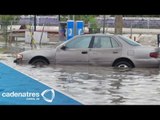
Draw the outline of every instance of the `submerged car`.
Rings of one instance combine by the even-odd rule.
[[[39,65],[58,64],[66,64],[71,65],[75,64],[94,65],[99,65],[108,66],[128,68],[141,67],[159,67],[160,62],[159,55],[159,48],[153,47],[147,47],[140,44],[126,37],[121,35],[101,34],[88,34],[84,35],[80,35],[76,36],[71,39],[66,41],[55,48],[51,49],[44,49],[30,50],[22,52],[18,54],[16,60],[13,61],[18,64],[21,63],[27,63],[32,65],[36,65],[41,64]]]

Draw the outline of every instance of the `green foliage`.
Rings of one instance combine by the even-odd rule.
[[[97,22],[96,19],[97,15],[75,15],[74,18],[75,16],[75,21],[80,20],[84,21],[84,24],[88,26],[89,28],[90,33],[95,33],[100,32],[100,26]],[[73,19],[73,15],[61,15],[61,21],[67,21],[68,20],[68,16],[70,16],[70,19]]]
[[[100,24],[99,26],[96,20],[96,15],[79,15],[81,16],[77,16],[76,19],[77,20],[83,20],[85,24],[87,24],[89,28],[89,32],[92,33],[99,33],[100,31]],[[79,19],[77,19],[77,18],[78,18]]]
[[[4,39],[6,43],[5,45],[7,46],[8,37],[8,33],[7,29],[8,25],[12,24],[11,23],[11,21],[12,21],[17,18],[18,18],[18,16],[12,15],[0,15],[0,21],[3,34]]]
[[[96,19],[95,18],[91,18],[89,21],[90,25],[90,28],[96,29],[100,27],[97,23]]]
[[[60,15],[60,21],[67,21],[68,19],[68,15]]]
[[[2,24],[5,23],[3,24],[8,24],[13,20],[17,18],[19,16],[11,15],[0,15],[0,20]]]
[[[96,19],[96,15],[76,15],[75,18],[75,20],[83,20],[85,24],[89,24],[89,27],[95,29],[96,29],[100,27],[97,23]]]
[[[96,15],[75,15],[75,20],[83,20],[85,24],[90,24],[90,28],[99,28],[100,27],[97,23],[96,19]],[[68,15],[61,15],[61,21],[67,21],[68,19]],[[71,19],[73,19],[73,15],[69,15]]]

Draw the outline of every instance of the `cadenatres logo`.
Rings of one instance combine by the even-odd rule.
[[[55,93],[53,89],[48,89],[44,91],[41,93],[41,95],[45,101],[50,102],[52,102],[55,97]],[[50,91],[50,96],[52,97],[49,98],[44,95],[48,93],[49,93]]]
[[[16,98],[20,97],[21,98],[25,98],[25,100],[40,100],[40,97],[42,97],[44,101],[45,100],[47,102],[51,102],[49,103],[53,102],[53,101],[55,97],[55,91],[52,89],[47,89],[42,92],[41,93],[37,92],[27,92],[29,91],[25,92],[14,92],[16,91],[8,92],[4,92],[0,95],[3,97],[8,98]]]

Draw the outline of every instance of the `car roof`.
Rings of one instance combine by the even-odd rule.
[[[80,36],[114,36],[114,34],[104,33],[106,34],[98,33],[96,34],[89,34],[77,35]]]

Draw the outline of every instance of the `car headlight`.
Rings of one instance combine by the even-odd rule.
[[[22,59],[23,57],[23,55],[21,54],[17,54],[16,57],[18,59]]]

